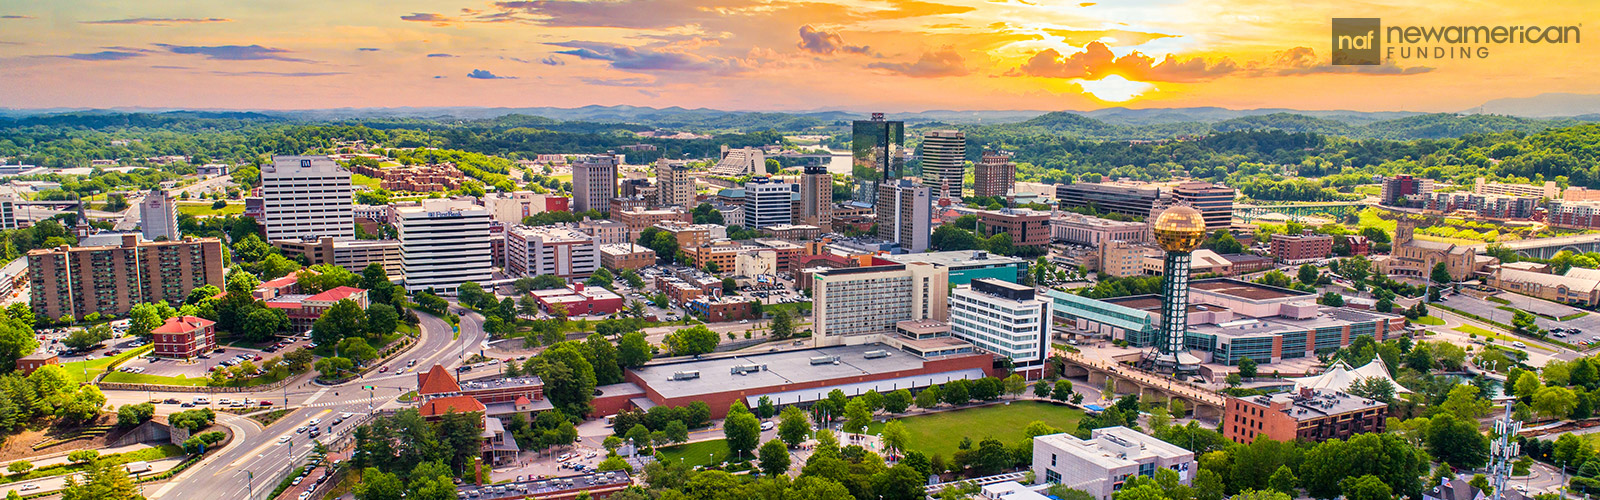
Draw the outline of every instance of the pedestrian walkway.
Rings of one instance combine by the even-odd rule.
[[[52,465],[70,463],[67,457],[70,453],[81,450],[70,450],[68,451],[8,462],[0,463],[0,469],[4,469],[12,463],[26,460],[36,468],[40,468]],[[144,449],[151,448],[152,446],[140,443],[136,444],[113,448],[95,450],[103,456],[138,451]]]

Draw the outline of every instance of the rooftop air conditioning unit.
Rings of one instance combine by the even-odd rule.
[[[889,353],[885,350],[876,350],[868,351],[864,353],[864,359],[871,359],[884,358],[889,356]]]
[[[678,371],[673,374],[671,380],[691,380],[700,378],[700,372],[697,370],[689,370],[685,371]]]
[[[839,356],[815,356],[810,358],[810,365],[819,365],[839,362]]]

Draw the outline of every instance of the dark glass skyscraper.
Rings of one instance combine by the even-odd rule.
[[[900,121],[885,121],[882,113],[873,113],[870,120],[853,122],[852,150],[853,162],[852,176],[853,180],[853,196],[855,201],[870,205],[874,204],[879,184],[904,177],[904,123]]]

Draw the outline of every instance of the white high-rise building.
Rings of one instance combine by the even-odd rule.
[[[877,220],[879,238],[899,243],[908,252],[919,253],[929,249],[932,229],[933,198],[931,188],[918,184],[910,179],[900,179],[879,185],[878,200],[874,207]]]
[[[260,222],[265,228],[268,240],[332,238],[336,240],[354,240],[354,228],[352,174],[327,156],[275,156],[272,163],[261,168],[263,207],[263,218]]]
[[[951,296],[949,319],[952,335],[967,341],[988,352],[1010,358],[1018,370],[1042,364],[1045,358],[1050,322],[1048,301],[1037,299],[1034,288],[992,278],[981,278],[955,288]]]
[[[680,160],[670,160],[663,158],[657,161],[655,168],[656,178],[656,202],[659,207],[679,206],[688,209],[694,208],[693,203],[695,192],[695,182],[687,162]]]
[[[750,228],[761,228],[770,226],[792,224],[794,185],[773,180],[767,177],[756,177],[745,183],[745,220]]]
[[[513,276],[525,276],[552,275],[564,278],[579,279],[587,278],[601,266],[599,247],[595,237],[575,227],[561,225],[533,227],[518,225],[507,230],[506,255],[506,273]]]
[[[959,198],[962,193],[965,165],[966,138],[964,132],[953,130],[935,130],[924,133],[921,149],[921,167],[924,184],[930,188],[935,199],[943,197]]]
[[[175,201],[165,190],[156,189],[145,197],[139,206],[140,224],[141,232],[147,240],[156,241],[164,237],[166,241],[175,241],[181,239],[176,216]]]
[[[573,178],[572,182],[574,197],[572,203],[572,211],[577,212],[594,210],[607,213],[611,199],[617,197],[618,189],[618,165],[615,156],[603,155],[586,162],[576,164],[572,166]]]
[[[401,262],[407,291],[418,291],[431,288],[440,293],[454,293],[463,282],[483,283],[492,279],[493,269],[491,255],[490,228],[491,214],[487,209],[465,200],[447,200],[439,199],[394,208],[394,222],[401,244]]]
[[[820,270],[813,275],[814,315],[814,346],[852,345],[879,341],[894,333],[896,324],[901,321],[929,319],[944,321],[948,316],[948,269],[928,263],[914,263]]]

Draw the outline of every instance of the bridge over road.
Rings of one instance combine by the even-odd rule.
[[[1124,364],[1087,358],[1079,353],[1063,352],[1061,356],[1065,363],[1064,376],[1070,378],[1085,378],[1092,387],[1103,387],[1107,380],[1112,380],[1114,391],[1119,394],[1136,394],[1144,401],[1153,397],[1182,400],[1193,412],[1194,418],[1213,422],[1221,420],[1225,399],[1222,395],[1196,385],[1164,375],[1146,371]]]
[[[1600,252],[1600,233],[1595,234],[1582,234],[1543,238],[1519,240],[1500,244],[1520,256],[1544,259],[1552,258],[1561,251],[1571,251],[1575,253]],[[1481,253],[1487,248],[1487,244],[1471,246]]]

